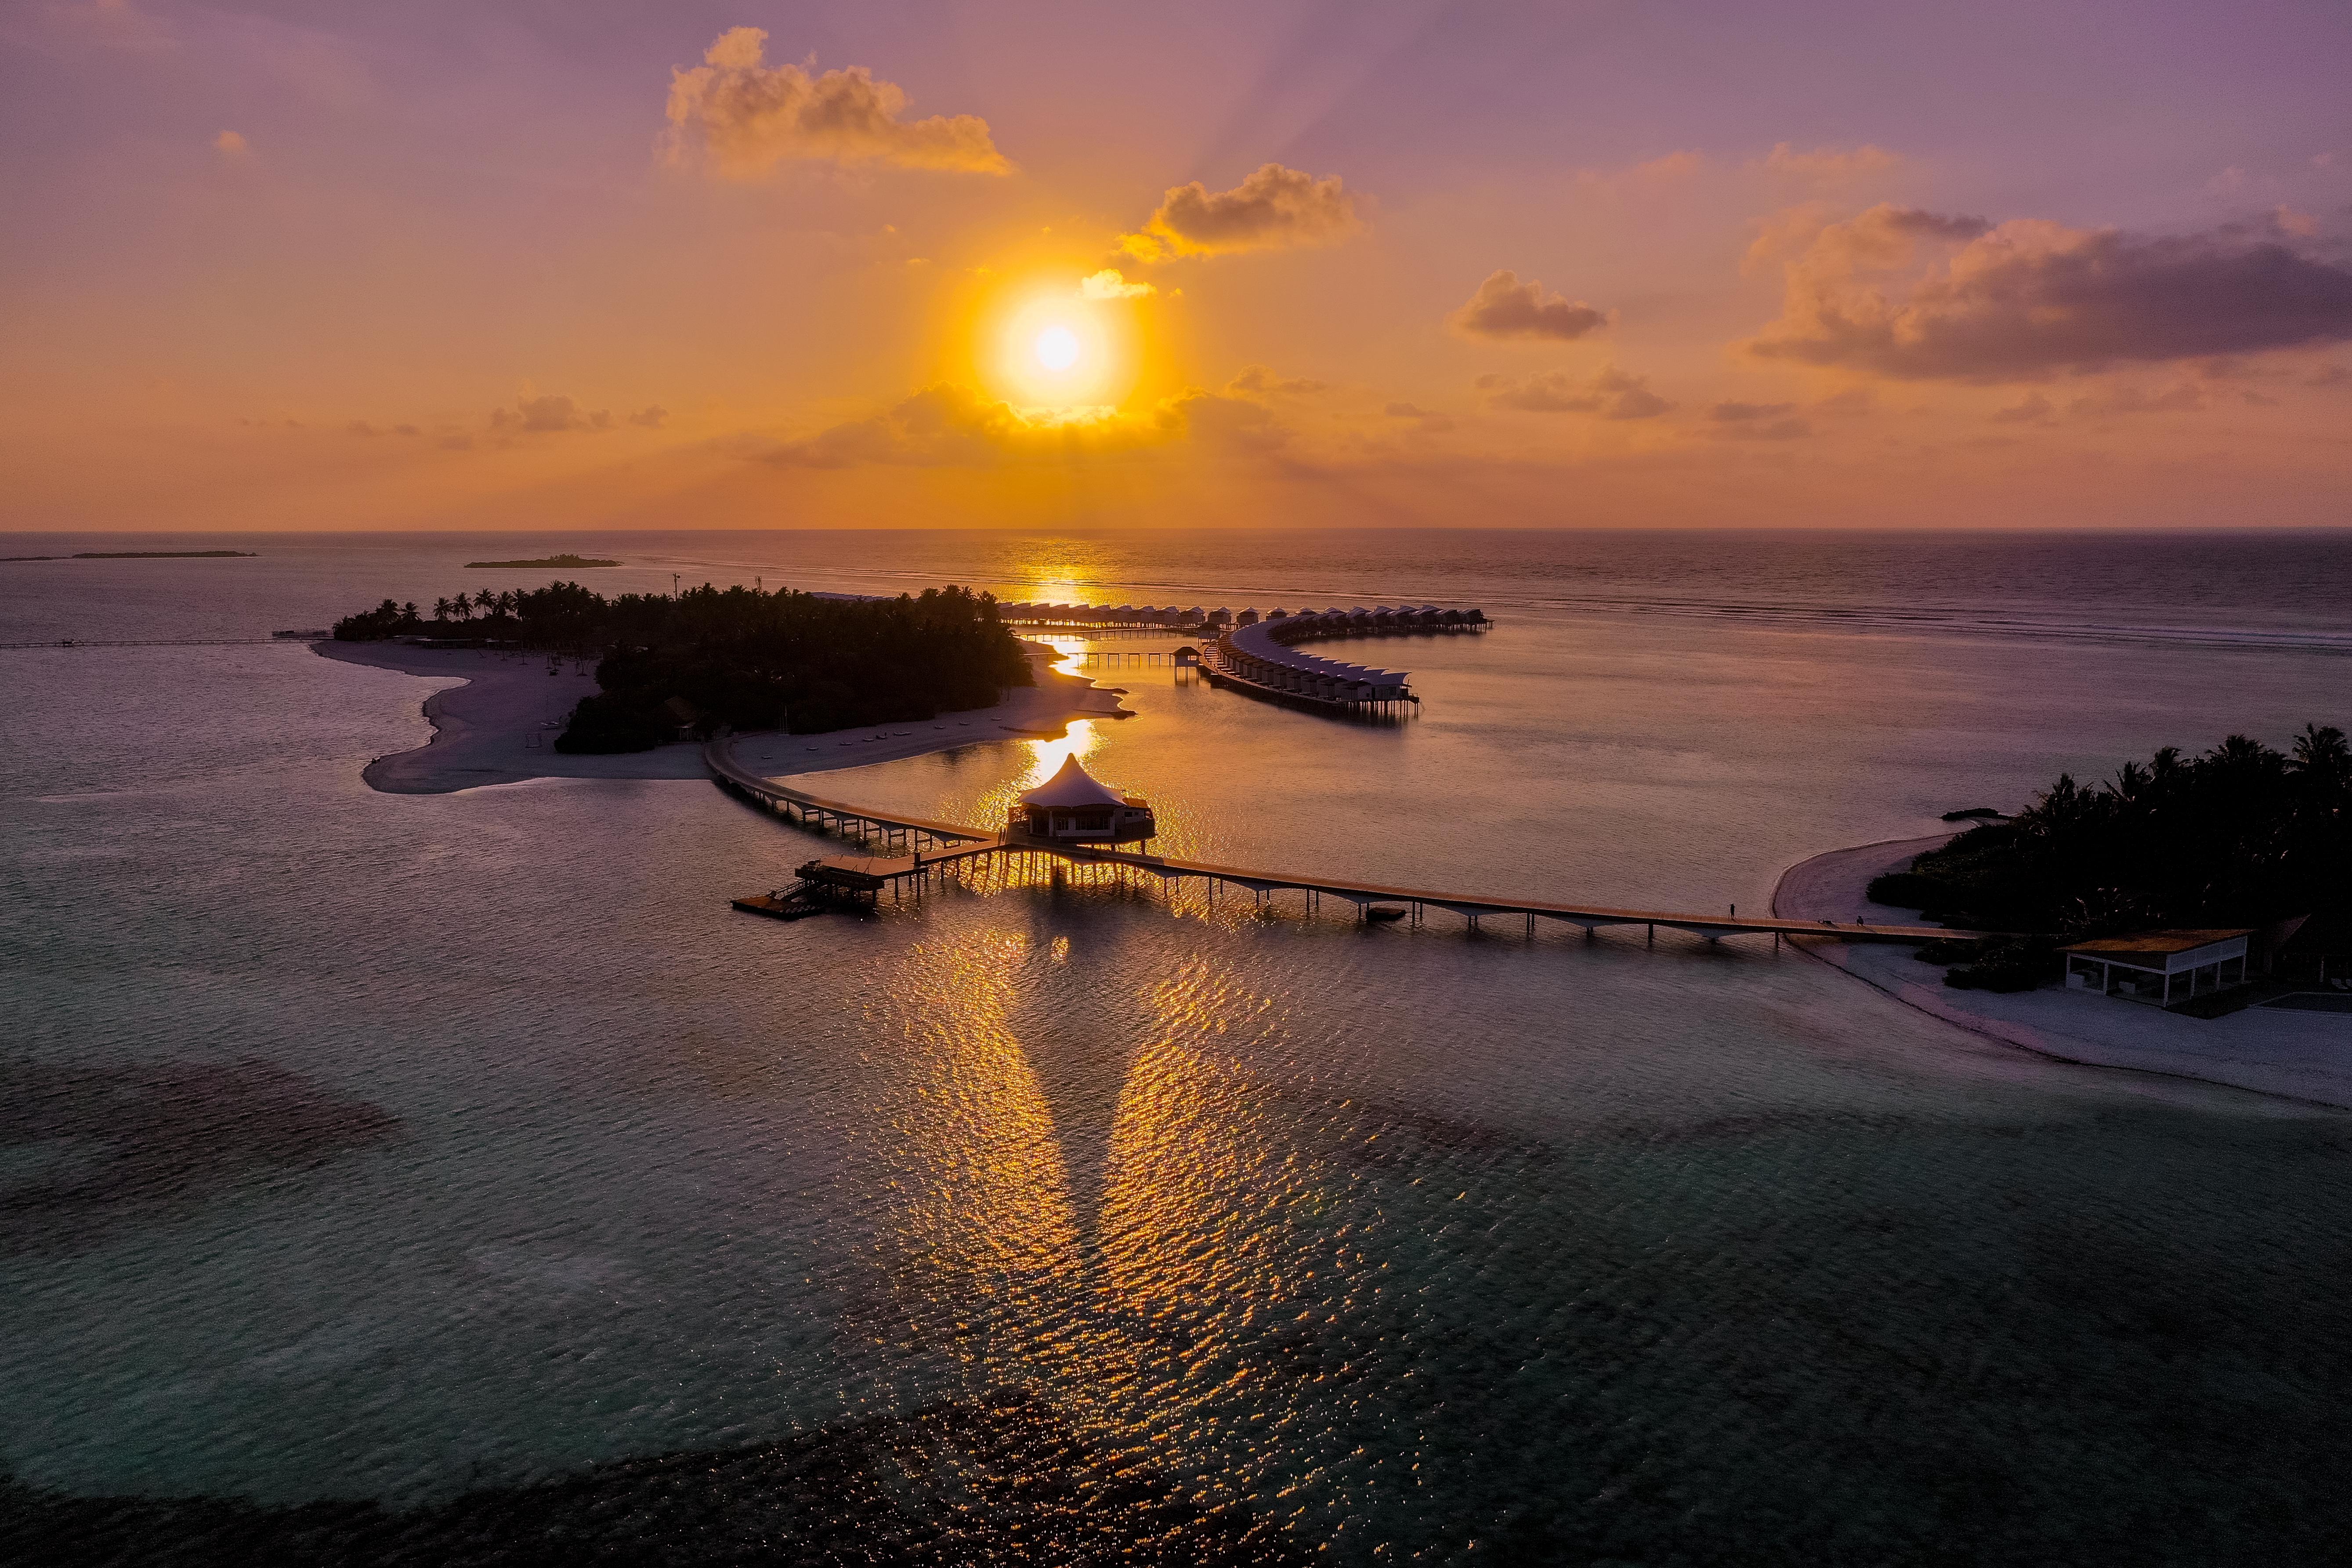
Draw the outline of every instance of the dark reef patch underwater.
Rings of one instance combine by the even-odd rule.
[[[17,1562],[59,1565],[135,1563],[150,1567],[390,1568],[394,1565],[719,1564],[747,1563],[955,1565],[980,1563],[1276,1565],[1310,1561],[1312,1553],[1262,1518],[1198,1507],[1169,1482],[1097,1454],[1039,1400],[1008,1390],[983,1403],[945,1403],[906,1416],[856,1419],[781,1443],[623,1460],[545,1484],[475,1490],[436,1506],[397,1513],[373,1502],[319,1502],[280,1509],[205,1499],[75,1498],[0,1482],[0,1523]]]

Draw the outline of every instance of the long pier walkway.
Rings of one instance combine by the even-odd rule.
[[[1327,898],[1353,904],[1360,919],[1377,907],[1402,908],[1415,926],[1433,909],[1460,915],[1473,931],[1490,918],[1520,918],[1531,934],[1538,919],[1580,926],[1590,935],[1605,927],[1642,926],[1653,942],[1659,928],[1685,931],[1711,942],[1736,935],[1801,936],[1851,942],[1915,942],[1988,934],[1940,927],[1881,925],[1660,910],[1574,902],[1506,900],[1412,887],[1300,876],[1160,857],[1127,850],[1046,842],[925,817],[878,811],[796,790],[750,771],[733,757],[729,737],[709,741],[704,756],[717,784],[791,823],[841,834],[885,853],[823,858],[817,863],[847,882],[899,889],[994,856],[1043,856],[1071,866],[1113,868],[1124,880],[1155,877],[1170,891],[1187,879],[1206,879],[1213,898],[1221,886],[1244,889],[1263,908],[1279,892],[1297,892],[1310,913]]]

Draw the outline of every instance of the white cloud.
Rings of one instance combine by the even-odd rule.
[[[1128,282],[1118,269],[1103,268],[1082,279],[1078,290],[1078,297],[1091,300],[1111,300],[1149,297],[1158,292],[1152,284],[1142,282]]]

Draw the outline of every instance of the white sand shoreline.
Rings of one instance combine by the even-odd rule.
[[[1833,943],[1795,937],[1799,949],[1914,1008],[1982,1037],[2053,1059],[2204,1082],[2332,1109],[2352,1109],[2352,1016],[2251,1007],[2219,1018],[2200,1019],[2055,985],[2012,994],[1944,987],[1941,968],[1918,962],[1908,946]],[[1775,886],[1772,912],[1793,918],[1916,924],[1917,912],[1873,903],[1866,898],[1867,882],[1951,837],[1942,834],[1829,851],[1789,867]]]
[[[538,779],[707,779],[699,742],[681,742],[642,752],[598,755],[559,753],[552,745],[573,705],[594,689],[589,667],[561,658],[551,677],[546,655],[480,649],[435,649],[392,642],[344,643],[320,641],[310,646],[320,656],[353,666],[454,681],[426,699],[422,710],[434,731],[423,746],[373,759],[362,773],[370,787],[390,794],[440,794]],[[977,742],[1063,735],[1071,721],[1124,713],[1115,693],[1049,668],[1059,655],[1045,645],[1024,641],[1038,684],[1012,689],[994,706],[917,721],[806,735],[769,734],[745,740],[761,765],[781,773],[825,771],[898,760]]]

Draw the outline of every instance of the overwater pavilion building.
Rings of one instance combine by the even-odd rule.
[[[1109,844],[1149,840],[1156,835],[1153,811],[1146,800],[1117,791],[1095,780],[1074,755],[1070,755],[1051,780],[1020,795],[1008,822],[1009,833],[1057,842]]]

